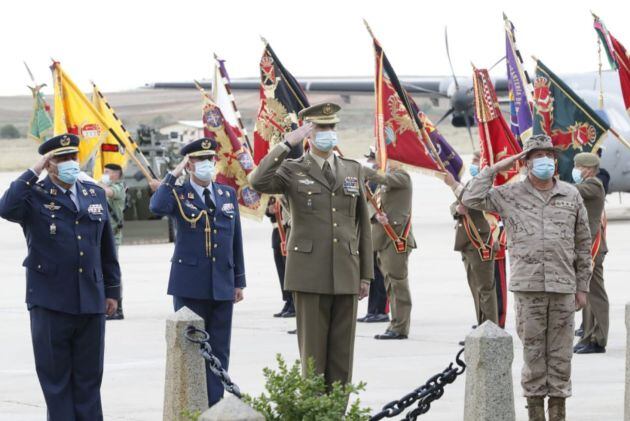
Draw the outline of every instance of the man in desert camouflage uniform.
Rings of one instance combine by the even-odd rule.
[[[511,289],[515,295],[517,332],[524,346],[524,363],[521,380],[527,402],[530,421],[545,421],[544,397],[549,396],[549,421],[565,421],[565,399],[571,395],[571,366],[575,309],[585,306],[591,274],[591,240],[586,209],[576,187],[553,178],[556,169],[554,149],[550,137],[536,134],[525,141],[522,153],[505,159],[485,169],[466,186],[461,200],[466,207],[498,213],[504,221],[508,237],[511,274]],[[524,159],[528,170],[527,179],[493,188],[494,175],[511,168],[518,159]]]

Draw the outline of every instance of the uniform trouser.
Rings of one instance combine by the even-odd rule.
[[[375,251],[374,256],[374,279],[370,284],[367,314],[387,314],[387,294],[385,287],[383,275],[380,270],[377,263],[377,254]]]
[[[209,299],[195,299],[173,296],[175,312],[185,306],[201,317],[204,321],[205,329],[208,333],[210,337],[209,342],[214,355],[219,359],[223,368],[227,371],[229,366],[229,361],[233,305],[233,301],[217,301]],[[220,381],[211,371],[206,362],[206,373],[208,400],[209,406],[212,406],[222,398],[224,393],[224,389]]]
[[[49,421],[96,421],[103,420],[100,391],[103,372],[105,321],[104,314],[88,315],[77,315],[59,312],[40,307],[33,307],[30,311],[31,331],[37,375],[46,401]]]
[[[583,321],[584,335],[580,343],[587,345],[591,343],[595,343],[603,347],[607,345],[609,326],[609,303],[607,294],[605,289],[603,273],[603,265],[605,254],[600,253],[596,257],[594,263],[593,274],[590,283],[590,290],[588,294],[587,304],[582,313]]]
[[[282,256],[282,252],[280,247],[273,247],[274,256],[274,260],[280,284],[282,295],[283,301],[292,308],[293,306],[293,300],[291,292],[284,289],[284,282],[286,263],[286,256]]]
[[[521,382],[525,397],[542,397],[547,396],[565,398],[571,396],[571,361],[573,353],[574,320],[575,308],[575,294],[569,293],[537,292],[514,292],[516,312],[517,333],[523,344],[523,352],[524,364],[522,369]]]
[[[122,286],[122,277],[121,275],[120,286],[120,297],[118,300],[117,314],[122,314],[123,312],[122,302],[123,300],[122,291],[123,293]],[[119,248],[122,243],[122,232],[119,232],[121,233],[115,235],[115,246],[116,250],[117,258],[119,257]]]
[[[495,264],[494,260],[482,261],[478,251],[474,247],[470,246],[465,248],[461,253],[463,262],[466,270],[469,287],[471,291],[474,302],[476,317],[479,325],[485,321],[489,320],[498,325],[498,307],[494,273],[495,268]]]
[[[330,387],[336,380],[344,384],[351,382],[352,374],[354,346],[358,300],[358,295],[330,295],[299,292],[293,292],[297,321],[297,334],[303,374],[307,371],[308,360],[312,358],[316,374],[323,374],[327,385]]]
[[[394,244],[392,243],[385,248],[377,252],[377,257],[378,265],[383,275],[385,282],[385,287],[390,301],[391,319],[388,330],[404,335],[409,335],[409,330],[412,304],[408,278],[408,257],[411,250],[409,249],[404,253],[397,253]]]

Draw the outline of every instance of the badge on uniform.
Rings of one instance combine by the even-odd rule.
[[[88,194],[87,190],[84,188],[82,190],[82,194],[85,196],[89,195]]]
[[[219,188],[217,191],[220,196],[224,195],[223,194],[223,190]]]
[[[55,204],[55,203],[51,201],[49,204],[44,204],[43,206],[47,209],[51,211],[55,211],[60,209],[60,206],[56,205]]]
[[[191,209],[192,210],[196,210],[194,211],[198,210],[196,206],[193,204],[189,202],[184,202],[185,206]]]
[[[57,194],[57,189],[55,188],[51,188],[50,191],[50,195],[52,196],[56,196]]]
[[[49,228],[50,235],[56,235],[56,227],[55,223],[51,223],[50,227]]]
[[[357,177],[349,176],[347,177],[346,177],[343,183],[343,188],[345,193],[348,194],[358,194],[359,192],[359,182]]]
[[[310,179],[306,178],[307,179],[302,179],[298,180],[298,183],[306,185],[310,185],[314,184],[314,181]]]
[[[92,187],[91,189],[90,187],[89,192],[92,197],[95,197],[96,195],[96,193],[94,189]]]
[[[187,198],[192,200],[192,199],[196,198],[195,197],[193,192],[188,192],[187,197]]]
[[[224,203],[222,206],[222,212],[226,214],[233,214],[234,212],[234,207],[233,203]]]
[[[97,204],[93,204],[89,205],[87,209],[88,213],[95,215],[102,215],[104,209],[102,205],[103,204],[98,203]]]

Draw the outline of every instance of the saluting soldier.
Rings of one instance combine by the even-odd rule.
[[[167,293],[173,297],[175,311],[186,306],[205,320],[205,329],[210,335],[209,343],[224,369],[228,370],[232,324],[233,304],[243,300],[243,289],[246,285],[240,218],[237,197],[232,187],[213,182],[217,142],[210,138],[200,138],[183,147],[180,152],[184,157],[174,170],[166,175],[150,202],[150,212],[172,218],[176,227],[176,238]],[[209,406],[213,405],[222,398],[224,390],[220,381],[206,365],[206,372]],[[175,183],[185,168],[191,176],[182,184]]]
[[[389,326],[383,334],[375,335],[375,339],[383,340],[400,339],[407,339],[409,334],[412,303],[408,277],[408,263],[409,255],[416,245],[411,226],[412,208],[412,181],[410,175],[397,162],[389,160],[385,174],[368,167],[363,167],[367,180],[379,185],[377,197],[372,199],[378,209],[372,220],[372,243],[377,255],[377,263],[384,277],[385,286],[390,303],[392,317]]]
[[[373,262],[369,216],[363,185],[363,173],[360,163],[333,154],[333,149],[337,143],[336,125],[339,121],[337,114],[341,107],[332,103],[322,103],[302,110],[299,115],[305,122],[303,126],[286,135],[284,143],[275,146],[250,175],[251,186],[260,192],[274,194],[284,194],[288,200],[291,213],[291,233],[289,237],[285,288],[293,292],[296,311],[298,341],[304,373],[309,357],[314,360],[316,372],[323,374],[328,385],[336,381],[344,383],[351,381],[357,308],[357,300],[367,296],[373,273]],[[297,160],[285,159],[293,147],[301,143],[305,138],[309,139],[310,151]]]
[[[31,168],[18,177],[0,199],[0,216],[21,225],[27,242],[28,254],[23,264],[26,268],[26,303],[30,314],[32,338],[36,370],[45,399],[49,421],[103,420],[100,392],[103,369],[105,326],[105,314],[115,313],[119,294],[120,272],[105,193],[102,188],[91,182],[78,180],[80,169],[77,159],[79,138],[70,133],[50,138],[39,146],[39,153],[44,156]],[[48,174],[42,181],[37,180],[45,168]]]
[[[603,222],[606,192],[602,181],[598,178],[600,159],[595,153],[578,153],[574,158],[574,168],[572,173],[575,185],[583,199],[587,211],[592,242],[591,253],[594,262],[587,303],[582,313],[584,333],[582,338],[574,348],[574,352],[578,354],[604,353],[606,349],[609,326],[609,303],[604,284],[603,271],[603,261],[608,251],[605,236],[605,226]]]
[[[99,184],[105,191],[107,199],[109,212],[111,219],[111,223],[114,235],[117,253],[122,241],[125,201],[126,201],[126,189],[122,179],[123,173],[122,167],[117,164],[111,163],[105,165],[103,173]],[[121,285],[121,296],[118,302],[117,311],[112,315],[107,317],[107,320],[120,320],[124,319],[122,303],[122,282]]]

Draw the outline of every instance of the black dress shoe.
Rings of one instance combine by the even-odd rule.
[[[366,315],[357,319],[357,322],[367,322],[368,319],[374,316],[373,314],[367,313]]]
[[[577,354],[586,354],[601,353],[605,353],[606,351],[605,347],[603,347],[595,343],[590,343],[592,344],[585,345],[578,349],[573,351]]]
[[[577,343],[573,348],[573,352],[576,353],[577,353],[577,351],[586,346],[585,344],[581,343]]]
[[[285,318],[292,318],[296,317],[296,315],[295,311],[288,310],[283,313],[282,313],[280,317]]]
[[[386,332],[382,334],[378,334],[374,336],[375,339],[384,340],[399,340],[406,339],[409,337],[406,335],[401,334],[391,331],[392,330],[387,330]]]
[[[479,326],[475,324],[476,325],[472,325],[471,327],[473,330],[477,328]]]
[[[582,338],[584,335],[584,329],[581,327],[575,330],[575,336],[578,337]]]
[[[389,322],[390,320],[388,315],[386,314],[375,314],[365,321],[368,323],[380,323]]]
[[[460,341],[457,343],[461,346],[465,346],[465,340],[461,340],[463,341]]]
[[[124,315],[123,312],[115,312],[114,314],[110,316],[106,316],[106,320],[110,321],[113,320],[122,320],[124,319]]]
[[[297,334],[297,329],[295,329],[287,331],[288,334]]]

